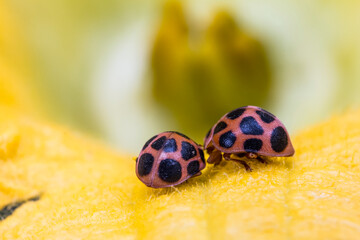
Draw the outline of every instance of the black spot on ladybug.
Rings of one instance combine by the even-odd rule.
[[[266,123],[270,123],[274,121],[275,119],[274,117],[266,112],[262,111],[258,111],[258,109],[256,112],[260,117],[262,121]]]
[[[199,153],[202,161],[203,162],[205,163],[204,153],[202,149],[200,148],[198,148]]]
[[[187,172],[189,175],[193,175],[199,172],[200,171],[199,168],[199,162],[197,161],[193,161],[189,163],[187,167]]]
[[[279,126],[274,129],[271,135],[271,137],[270,141],[272,149],[276,152],[281,152],[285,149],[288,144],[288,140],[286,132],[283,127]]]
[[[151,171],[153,166],[154,160],[154,158],[152,154],[148,153],[143,153],[145,154],[142,154],[139,160],[138,167],[138,173],[140,176],[144,176],[149,174]]]
[[[164,145],[163,150],[165,152],[175,152],[177,151],[177,147],[176,140],[173,138],[169,138],[171,139],[167,139]]]
[[[188,160],[196,156],[196,151],[195,147],[191,144],[187,142],[183,141],[182,141],[181,145],[182,145],[181,153],[182,157],[184,160]]]
[[[155,141],[151,144],[151,147],[156,150],[160,150],[163,146],[166,140],[166,137],[164,136],[162,137],[161,137]]]
[[[165,159],[160,162],[159,167],[158,173],[160,178],[161,179],[166,182],[173,183],[173,182],[177,182],[181,178],[182,174],[182,169],[180,163],[175,160],[171,159]]]
[[[250,152],[254,153],[259,151],[262,147],[263,143],[262,140],[255,138],[249,138],[251,139],[247,139],[244,143],[244,149],[246,152]]]
[[[184,134],[181,133],[176,131],[167,131],[169,132],[177,134],[185,138],[190,140],[190,138]]]
[[[214,130],[214,134],[218,133],[219,132],[227,127],[227,124],[225,122],[221,121],[222,122],[219,122],[216,126]]]
[[[264,132],[263,128],[262,128],[254,118],[250,116],[243,118],[241,122],[240,123],[240,128],[243,133],[247,135],[262,135]]]
[[[262,111],[268,114],[269,115],[270,115],[275,118],[275,116],[273,114],[262,108],[258,107],[260,111]]]
[[[235,110],[234,110],[226,115],[227,118],[233,120],[239,117],[244,113],[246,109],[244,108],[239,108]]]
[[[146,147],[147,149],[147,146],[159,135],[154,135],[156,136],[151,137],[144,145],[142,149],[143,151]]]
[[[233,146],[236,140],[236,136],[230,131],[229,131],[225,133],[220,136],[219,141],[220,146],[224,148],[229,148]]]

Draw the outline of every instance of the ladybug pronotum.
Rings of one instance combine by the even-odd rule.
[[[265,164],[265,160],[259,156],[281,157],[285,157],[294,155],[294,150],[288,133],[285,127],[276,116],[257,106],[246,106],[234,110],[224,115],[208,132],[204,140],[204,148],[209,153],[208,163],[219,164],[222,159],[237,161],[244,165],[245,169],[251,171],[250,167],[246,162],[236,158],[246,157],[252,159],[257,159]]]
[[[136,172],[137,176],[143,183],[149,187],[158,188],[169,187],[177,185],[194,176],[198,176],[202,173],[200,171],[205,168],[205,163],[204,154],[202,148],[191,139],[181,133],[169,131],[170,132],[164,132],[154,136],[147,141],[143,147],[136,161]]]

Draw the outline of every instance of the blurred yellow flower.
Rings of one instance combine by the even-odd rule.
[[[26,40],[22,34],[23,30],[13,15],[13,13],[7,5],[6,1],[0,0],[0,103],[8,105],[26,112],[32,112],[37,111],[41,108],[38,106],[39,102],[35,100],[33,89],[31,90],[32,72],[27,53]]]
[[[161,22],[152,51],[153,91],[155,99],[171,113],[175,118],[180,130],[190,133],[194,136],[201,138],[211,126],[223,113],[240,106],[251,104],[265,107],[269,98],[271,83],[270,70],[266,52],[263,46],[260,42],[240,28],[230,13],[224,10],[216,13],[213,20],[204,32],[196,28],[196,23],[185,18],[185,14],[181,2],[171,1],[165,5]]]

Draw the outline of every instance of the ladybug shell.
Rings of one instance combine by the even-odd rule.
[[[204,139],[204,149],[207,149],[211,142],[213,134],[213,126],[207,133]]]
[[[136,172],[137,176],[143,183],[149,187],[158,188],[174,186],[179,184],[185,181],[205,168],[205,160],[203,151],[199,145],[183,134],[176,132],[163,132],[151,138],[146,142],[137,159],[136,166]]]
[[[212,145],[221,152],[228,153],[255,153],[259,155],[279,157],[282,156],[291,156],[295,153],[288,133],[284,125],[272,114],[261,108],[254,106],[246,106],[233,110],[222,117],[213,127],[204,141],[205,150]]]

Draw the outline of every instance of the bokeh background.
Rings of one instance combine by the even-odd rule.
[[[360,100],[360,2],[356,0],[338,1],[310,0],[298,0],[182,1],[146,1],[142,0],[126,1],[111,0],[101,1],[71,0],[35,1],[0,0],[0,88],[1,100],[24,111],[49,119],[103,139],[115,147],[136,154],[147,139],[156,133],[167,130],[181,131],[201,143],[206,131],[227,111],[245,105],[258,105],[277,115],[284,123],[292,134],[306,126],[348,109],[359,107]]]

